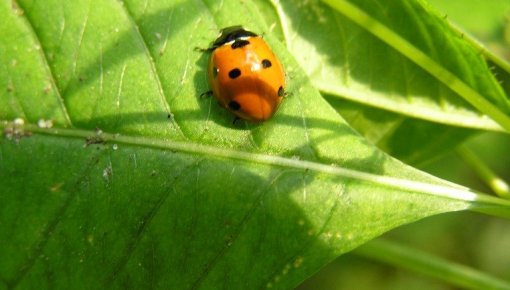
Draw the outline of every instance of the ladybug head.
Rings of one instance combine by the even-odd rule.
[[[238,25],[236,26],[232,26],[221,29],[220,34],[220,35],[214,42],[210,48],[214,49],[223,45],[226,43],[234,41],[240,38],[253,37],[258,35],[254,33],[245,29],[242,26]]]

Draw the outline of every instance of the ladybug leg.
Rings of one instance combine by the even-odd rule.
[[[280,86],[278,90],[278,96],[281,97],[285,97],[289,95],[289,93],[282,87],[284,86]]]
[[[212,47],[204,48],[198,47],[194,47],[194,50],[199,52],[206,53],[206,52],[209,53],[211,52],[216,48]]]
[[[205,92],[201,94],[200,93],[200,98],[207,98],[212,96],[213,95],[213,91],[211,90]]]
[[[236,115],[232,123],[233,125],[237,125],[238,124],[240,120],[243,120],[237,116]]]

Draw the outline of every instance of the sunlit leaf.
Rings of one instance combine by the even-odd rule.
[[[504,201],[479,195],[411,168],[381,152],[355,132],[321,96],[284,45],[268,32],[269,25],[249,1],[76,1],[5,1],[0,2],[0,63],[2,67],[0,82],[6,89],[0,91],[0,123],[4,136],[0,141],[0,284],[2,288],[111,289],[147,289],[292,288],[327,262],[390,229],[437,213],[472,208],[489,210],[496,208],[507,214],[509,205]],[[207,47],[220,27],[247,22],[268,41],[287,69],[289,94],[273,119],[262,124],[232,123],[233,116],[217,105],[213,98],[201,98],[200,94],[208,89],[205,71],[208,55],[197,51],[195,47]]]

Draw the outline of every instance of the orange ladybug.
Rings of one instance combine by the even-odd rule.
[[[268,45],[260,36],[239,26],[231,26],[221,30],[220,36],[215,40],[207,51],[211,52],[208,68],[208,80],[212,94],[217,98],[220,104],[240,118],[254,122],[260,122],[271,118],[277,109],[285,93],[285,74],[281,64]]]

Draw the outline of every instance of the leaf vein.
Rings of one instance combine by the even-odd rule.
[[[134,146],[141,146],[154,149],[177,151],[185,153],[207,156],[222,159],[261,164],[281,168],[305,170],[311,171],[372,184],[377,184],[384,187],[456,200],[484,204],[510,206],[510,201],[503,200],[473,191],[468,188],[450,183],[446,183],[438,179],[430,179],[426,181],[420,181],[384,175],[380,175],[346,167],[325,164],[315,161],[296,159],[275,155],[253,153],[231,148],[223,148],[186,141],[177,141],[139,136],[122,135],[103,132],[101,137],[104,142],[112,142]],[[93,131],[79,129],[53,128],[40,128],[34,124],[25,124],[23,128],[33,134],[37,134],[55,136],[84,139],[97,134]],[[5,128],[11,123],[0,120],[0,128]]]
[[[206,265],[202,272],[192,285],[191,289],[198,289],[201,284],[212,270],[216,264],[220,261],[221,257],[225,256],[228,251],[233,245],[241,233],[247,223],[251,218],[254,214],[257,209],[261,206],[261,202],[267,194],[274,183],[284,174],[285,170],[278,170],[270,180],[266,186],[259,188],[257,193],[258,197],[254,200],[252,206],[248,210],[245,215],[241,220],[238,225],[232,232],[229,236],[228,240],[225,241],[224,245],[210,261]]]
[[[179,172],[175,177],[174,175],[172,182],[168,184],[168,189],[159,199],[152,208],[150,208],[140,221],[139,225],[134,233],[134,236],[126,247],[125,253],[117,262],[114,266],[112,271],[103,282],[106,288],[111,288],[111,284],[122,270],[127,264],[134,253],[147,228],[148,228],[155,217],[170,195],[174,190],[172,186],[177,179],[182,176],[190,169],[194,168],[203,161],[203,158],[198,159],[181,170]]]
[[[128,8],[129,6],[125,0],[121,0],[122,5],[119,5],[124,9],[125,13],[133,28],[135,28],[136,34],[142,46],[148,62],[152,73],[154,77],[158,92],[160,96],[161,101],[170,120],[169,126],[174,126],[177,131],[180,135],[186,139],[188,139],[184,133],[175,119],[173,114],[165,92],[164,92],[161,80],[159,76],[159,72],[156,65],[154,60],[154,56],[149,48],[149,45],[142,32],[141,33],[138,25],[135,20],[134,16]]]
[[[37,50],[43,63],[43,67],[45,70],[49,79],[50,85],[52,89],[55,93],[57,99],[57,103],[59,106],[67,125],[72,127],[71,119],[67,111],[64,100],[62,96],[59,88],[56,82],[55,74],[52,69],[49,63],[46,51],[42,45],[40,37],[37,32],[33,24],[28,17],[27,13],[23,13],[22,18],[27,25],[31,32],[33,40],[35,44],[39,49]],[[16,1],[16,3],[23,11],[27,11],[20,3]]]
[[[53,217],[47,224],[45,228],[41,231],[41,235],[38,241],[35,242],[29,253],[25,262],[20,267],[14,277],[14,278],[6,282],[8,289],[15,289],[17,286],[34,265],[36,261],[40,258],[45,246],[56,228],[60,223],[67,210],[75,199],[79,192],[78,188],[79,188],[83,179],[88,175],[99,160],[100,155],[104,153],[104,151],[100,151],[90,159],[88,163],[84,168],[81,174],[77,177],[75,181],[70,184],[68,189],[63,191],[68,192],[68,194],[62,205],[57,209]]]

